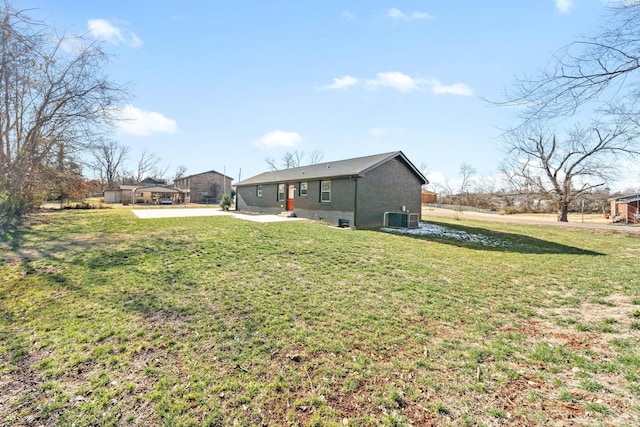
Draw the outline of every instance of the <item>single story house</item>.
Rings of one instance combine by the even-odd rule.
[[[325,221],[331,224],[361,228],[374,228],[383,226],[386,212],[409,212],[415,214],[420,219],[422,185],[429,183],[424,176],[401,151],[274,171],[263,173],[236,183],[236,210],[275,214],[284,212],[293,216]]]
[[[629,195],[617,197],[609,199],[610,205],[611,218],[615,222],[624,222],[628,224],[635,224],[640,223],[640,194],[636,194],[632,195]]]
[[[173,185],[184,194],[186,203],[219,204],[223,194],[230,194],[232,187],[232,178],[218,172],[212,170],[176,179]]]

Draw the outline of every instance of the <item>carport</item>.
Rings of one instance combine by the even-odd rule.
[[[173,204],[179,202],[178,195],[181,191],[173,187],[153,186],[133,186],[129,189],[122,189],[122,203],[125,204]]]

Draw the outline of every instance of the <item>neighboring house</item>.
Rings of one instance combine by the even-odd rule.
[[[137,185],[121,185],[119,189],[104,190],[104,202],[108,204],[121,203],[126,205],[131,204],[167,204],[180,203],[183,199],[180,190],[172,187],[146,184],[141,183]]]
[[[180,190],[185,196],[185,202],[190,203],[196,203],[217,204],[225,193],[230,195],[232,178],[218,172],[211,170],[211,171],[200,173],[177,179],[174,182],[174,186]]]
[[[414,212],[420,219],[421,207],[421,186],[429,182],[401,151],[389,153],[268,172],[244,180],[236,184],[236,210],[277,214],[287,210],[288,214],[300,217],[325,221],[331,224],[352,226],[360,228],[373,228],[383,226],[386,212]]]
[[[636,194],[632,195],[622,196],[609,199],[611,210],[611,215],[613,222],[624,222],[630,224],[635,224],[640,223],[640,194]]]
[[[146,178],[138,183],[138,185],[155,186],[165,186],[167,185],[167,181],[162,179],[158,179],[152,178],[148,177],[150,178]]]
[[[437,203],[437,194],[438,193],[427,190],[422,190],[422,204]]]

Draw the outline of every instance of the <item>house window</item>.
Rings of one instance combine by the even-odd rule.
[[[303,197],[307,197],[308,193],[308,184],[307,182],[304,182],[300,183],[300,196]]]
[[[262,186],[260,185],[258,185],[256,191],[256,196],[258,197],[262,197]]]
[[[323,202],[330,202],[331,200],[331,181],[321,181],[321,190],[320,201]]]
[[[280,201],[284,201],[285,199],[285,185],[284,183],[280,183],[279,185],[278,183],[278,191],[277,200]]]

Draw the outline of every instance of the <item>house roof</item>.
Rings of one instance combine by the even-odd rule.
[[[224,174],[218,172],[214,170],[210,170],[208,171],[181,177],[177,179],[175,181],[188,178],[192,178],[192,177],[209,173],[214,173],[222,176],[231,180],[233,180],[233,178]]]
[[[142,191],[161,193],[177,193],[181,191],[173,187],[162,186],[136,185],[121,185],[119,190],[114,191],[122,191],[120,190],[131,191],[135,190],[137,191],[144,190]]]
[[[234,185],[239,186],[243,186],[260,184],[306,180],[314,180],[326,178],[350,177],[363,177],[371,170],[393,159],[398,158],[406,164],[409,169],[421,180],[422,184],[429,183],[423,174],[408,160],[408,158],[400,151],[386,153],[331,162],[322,163],[300,167],[271,171],[260,174],[239,182]]]
[[[617,201],[620,203],[626,203],[624,204],[632,203],[640,201],[640,197],[639,196],[635,196],[627,199],[621,199]]]
[[[167,184],[166,180],[161,179],[157,179],[150,177],[148,177],[138,183],[138,185],[159,185],[163,186]]]
[[[636,193],[635,194],[619,196],[617,197],[609,198],[608,201],[615,201],[623,203],[627,203],[637,201],[640,196],[640,194]]]

